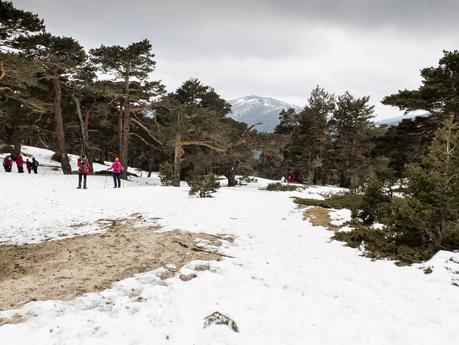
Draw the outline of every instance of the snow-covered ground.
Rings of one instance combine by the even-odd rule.
[[[361,256],[359,251],[330,240],[331,232],[312,227],[290,199],[293,195],[319,198],[335,189],[331,187],[313,187],[297,192],[269,192],[259,189],[271,181],[261,179],[246,186],[234,188],[222,188],[211,200],[189,197],[186,185],[179,188],[144,185],[149,181],[157,185],[157,177],[126,182],[122,189],[112,189],[111,177],[88,176],[89,190],[75,190],[77,177],[52,174],[49,167],[37,175],[0,172],[1,207],[0,242],[9,244],[34,242],[80,235],[100,230],[94,223],[100,219],[125,218],[135,212],[143,215],[146,222],[157,222],[166,229],[177,229],[215,234],[223,233],[234,236],[234,243],[221,249],[224,254],[233,257],[210,263],[210,270],[198,273],[195,279],[185,282],[175,277],[162,282],[156,272],[147,272],[113,284],[112,288],[98,293],[90,293],[70,301],[53,301],[31,302],[16,311],[0,312],[0,318],[16,314],[25,315],[26,321],[16,324],[7,324],[0,327],[0,343],[9,345],[90,344],[132,345],[137,344],[274,344],[422,344],[457,344],[459,316],[459,287],[451,285],[451,271],[459,270],[459,254],[441,252],[428,263],[410,267],[398,267],[389,261],[372,261]],[[238,323],[238,334],[225,326],[214,325],[204,328],[204,318],[216,311],[226,315]],[[338,212],[332,218],[339,225],[348,217],[345,212]],[[39,161],[43,164],[43,151],[35,151]],[[193,263],[182,269],[186,273],[193,271]],[[433,267],[433,273],[425,274],[421,268]],[[89,225],[75,228],[70,226],[83,223]],[[26,148],[30,152],[38,149]]]

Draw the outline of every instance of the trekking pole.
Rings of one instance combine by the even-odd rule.
[[[104,183],[104,190],[106,188],[106,184],[108,173],[107,171],[106,171]]]

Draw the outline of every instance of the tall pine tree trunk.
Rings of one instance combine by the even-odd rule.
[[[84,154],[88,154],[89,148],[89,144],[88,125],[86,120],[83,116],[81,108],[81,100],[74,95],[73,96],[76,105],[77,113],[80,123],[81,130],[82,144],[82,153]]]
[[[124,95],[123,110],[122,121],[121,144],[120,152],[121,156],[121,161],[126,168],[124,170],[122,174],[122,179],[127,179],[128,155],[129,144],[130,128],[130,120],[129,97],[129,71],[127,71],[125,75],[124,90]]]
[[[53,100],[55,120],[55,130],[56,134],[57,146],[60,156],[61,160],[61,164],[62,170],[64,174],[72,174],[70,162],[66,150],[65,139],[65,135],[63,121],[61,103],[62,96],[62,92],[59,77],[56,69],[53,74],[53,87],[54,95]]]
[[[181,135],[181,131],[177,131],[175,139],[174,163],[173,180],[172,185],[176,187],[180,186],[181,164],[182,155],[183,151]]]
[[[124,103],[122,99],[120,102],[118,116],[118,154],[122,153],[121,152],[121,149],[123,145],[122,143],[123,139],[122,140],[123,136],[122,134],[123,132],[123,111]]]
[[[148,176],[146,177],[151,177],[152,170],[154,162],[154,160],[151,156],[147,158],[147,164],[148,172]]]
[[[234,169],[231,169],[227,174],[226,176],[228,180],[228,187],[235,187],[237,183],[236,179],[236,175]]]
[[[237,161],[227,172],[225,175],[225,176],[228,180],[228,187],[235,187],[237,184],[236,177],[236,173]]]
[[[15,157],[16,157],[21,154],[22,142],[21,138],[19,134],[20,133],[15,133],[13,139],[13,149],[12,156]]]

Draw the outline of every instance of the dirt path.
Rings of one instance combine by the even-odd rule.
[[[303,211],[304,218],[308,220],[314,226],[321,226],[326,228],[330,230],[336,230],[336,227],[331,224],[331,219],[329,214],[329,210],[326,209],[321,207],[312,206],[307,208]]]
[[[16,308],[30,301],[56,299],[67,300],[88,292],[100,291],[110,287],[112,283],[139,273],[153,270],[160,267],[175,266],[166,276],[172,276],[183,266],[193,260],[219,260],[222,256],[214,251],[222,242],[223,238],[202,233],[193,233],[177,230],[166,232],[157,232],[155,227],[145,228],[134,228],[141,216],[135,215],[121,221],[110,221],[105,233],[82,236],[56,241],[51,241],[35,244],[0,246],[0,310]],[[207,244],[205,248],[198,245],[203,242]],[[183,280],[193,278],[185,276]]]

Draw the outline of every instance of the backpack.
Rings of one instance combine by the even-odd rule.
[[[84,172],[87,168],[87,163],[86,159],[80,159],[80,163],[79,172]]]

